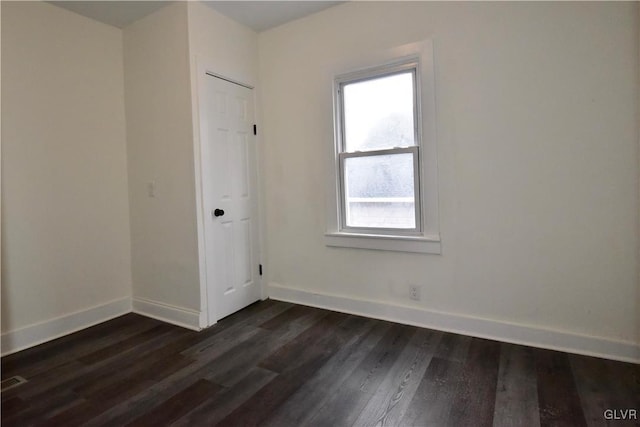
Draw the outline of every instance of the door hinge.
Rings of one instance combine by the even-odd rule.
[[[257,126],[255,123],[253,126],[253,131],[254,135],[257,135]]]
[[[263,272],[262,264],[259,264],[259,275],[262,276]]]

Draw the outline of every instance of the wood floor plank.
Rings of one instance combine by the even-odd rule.
[[[155,382],[151,382],[143,389],[112,406],[107,410],[98,414],[90,420],[86,422],[85,426],[113,426],[124,425],[132,420],[132,414],[138,416],[145,413],[155,407],[158,400],[167,399],[173,395],[199,379],[205,379],[210,369],[209,365],[211,361],[196,360],[184,368],[171,374],[160,381]]]
[[[385,378],[356,421],[355,426],[397,426],[403,417],[423,377],[428,365],[443,334],[435,331],[424,329],[419,329],[389,371]]]
[[[102,401],[120,396],[121,392],[136,383],[155,383],[160,381],[164,378],[190,365],[194,361],[181,355],[175,355],[171,357],[167,357],[144,366],[139,366],[137,371],[133,370],[125,372],[123,375],[115,375],[112,380],[103,382],[102,384],[85,391],[84,396],[95,401]]]
[[[141,341],[134,344],[127,338],[126,350],[121,353],[113,355],[109,358],[104,358],[89,365],[83,364],[75,371],[66,376],[58,378],[53,378],[48,382],[41,381],[35,382],[29,390],[25,389],[20,395],[34,400],[69,389],[73,389],[78,386],[110,375],[124,364],[127,365],[147,358],[149,354],[161,348],[170,338],[181,336],[189,331],[172,327],[166,328],[151,328],[157,332],[155,336],[147,334],[139,334]],[[34,385],[39,385],[38,389]]]
[[[416,333],[417,328],[401,325],[393,325],[372,351],[345,381],[342,385],[312,417],[309,422],[311,425],[326,426],[349,426],[354,423],[384,378],[387,372],[394,363],[411,338]]]
[[[352,331],[352,338],[319,370],[307,381],[282,405],[276,409],[264,423],[264,427],[299,426],[309,424],[308,420],[340,387],[346,378],[351,375],[354,371],[377,344],[392,325],[388,322],[370,320]]]
[[[212,365],[206,378],[218,384],[230,387],[242,378],[251,367],[258,365],[266,369],[274,371],[269,366],[262,366],[261,361],[268,355],[292,342],[311,336],[317,339],[324,333],[328,333],[329,328],[336,323],[344,319],[344,315],[310,310],[306,312],[300,312],[300,316],[288,323],[283,324],[278,328],[272,331],[262,330],[251,340],[236,346],[220,357],[221,361]]]
[[[314,373],[324,361],[320,358],[307,362],[290,371],[285,372],[278,375],[230,413],[216,424],[219,426],[256,426],[261,425],[262,421],[268,417],[271,412],[285,401],[301,384],[304,380],[305,376]]]
[[[501,343],[500,363],[493,426],[498,427],[519,427],[535,427],[540,425],[537,389],[536,366],[532,349],[518,345]]]
[[[214,395],[209,397],[200,405],[171,425],[177,427],[202,426],[215,425],[230,414],[234,410],[246,401],[259,390],[275,378],[279,374],[259,367],[255,367],[250,370],[246,376],[231,388],[225,388]],[[280,427],[293,424],[279,424]]]
[[[263,368],[276,372],[282,372],[309,356],[308,354],[316,349],[318,342],[334,332],[339,323],[347,319],[349,317],[343,313],[329,312],[322,316],[318,322],[301,333],[293,340],[277,348],[275,352],[270,352],[266,358],[263,357],[259,364]]]
[[[477,338],[473,338],[470,345],[468,354],[465,362],[457,392],[450,416],[450,422],[454,425],[492,426],[495,403],[500,355],[500,343]]]
[[[26,383],[3,392],[2,393],[2,400],[14,397],[19,397],[25,400],[31,399],[30,397],[41,391],[44,387],[51,387],[51,384],[55,384],[59,383],[61,379],[70,377],[76,373],[79,369],[83,369],[85,366],[75,360],[69,360],[63,364],[54,363],[50,370],[44,370],[34,377],[30,377]]]
[[[220,321],[211,327],[200,332],[200,339],[196,341],[190,346],[182,351],[185,356],[204,357],[209,357],[212,347],[215,348],[220,346],[222,342],[235,342],[242,341],[253,333],[258,331],[257,326],[293,307],[293,304],[277,302],[268,304],[266,308],[259,310],[261,306],[271,299],[264,302],[250,306],[252,310],[248,312],[246,317],[241,317],[234,314]]]
[[[30,379],[42,374],[47,373],[56,367],[68,364],[69,360],[77,358],[94,351],[108,347],[122,340],[142,332],[160,324],[159,321],[134,314],[129,314],[79,332],[79,337],[69,338],[77,334],[72,334],[42,345],[43,349],[38,346],[25,350],[24,359],[14,359],[11,354],[2,358],[2,372],[3,378],[19,375],[25,378]],[[84,332],[90,330],[89,334]],[[19,361],[18,365],[14,360]],[[106,324],[110,326],[102,326]]]
[[[126,425],[129,427],[140,427],[166,425],[170,424],[184,415],[203,401],[218,393],[221,389],[221,387],[201,378],[194,383],[170,398],[160,403],[154,408]]]
[[[208,342],[206,349],[201,349],[195,361],[180,371],[170,375],[156,384],[150,386],[145,390],[130,398],[126,401],[114,406],[87,423],[87,426],[98,425],[120,425],[130,421],[130,413],[142,413],[154,406],[157,399],[167,398],[190,384],[196,379],[204,378],[210,380],[212,373],[219,372],[221,367],[225,363],[235,366],[234,354],[228,351],[244,343],[228,339],[227,333],[235,331],[235,326],[242,325],[243,321],[236,321],[233,327],[224,328],[222,332],[206,338]],[[262,323],[265,319],[253,317],[252,322]],[[284,309],[290,308],[291,304],[275,304]],[[265,331],[256,327],[257,334]],[[268,318],[273,317],[272,313]],[[288,328],[293,327],[289,324]],[[294,332],[291,337],[295,336]],[[315,316],[323,314],[319,313]]]
[[[444,333],[440,341],[437,349],[433,356],[441,359],[462,362],[466,361],[470,345],[473,338],[468,336],[450,333]]]
[[[2,401],[1,411],[3,417],[9,418],[29,408],[29,404],[25,402],[25,401],[18,397],[13,397]]]
[[[300,342],[309,342],[308,337],[313,336],[319,338],[308,344],[313,345],[314,351],[306,352],[297,362],[286,367],[271,381],[257,392],[249,399],[220,421],[219,425],[233,426],[240,425],[250,426],[259,425],[269,418],[270,414],[292,395],[309,378],[347,342],[350,336],[349,327],[340,327],[340,323],[349,319],[349,316],[339,313],[331,312],[322,320],[324,321],[303,337],[300,337]],[[293,345],[290,350],[297,346]],[[259,366],[264,367],[262,362]],[[352,321],[358,323],[357,319]]]
[[[58,414],[50,419],[49,423],[56,425],[78,425],[86,422],[117,404],[123,400],[140,392],[157,383],[154,377],[163,377],[188,365],[191,361],[180,355],[174,355],[174,359],[166,358],[142,367],[138,371],[123,375],[114,375],[115,381],[105,381],[102,385],[84,390],[85,401],[78,405]]]
[[[534,353],[537,373],[537,385],[540,414],[540,426],[585,426],[586,422],[577,390],[573,377],[567,354],[549,350],[535,349]]]
[[[165,355],[162,357],[152,353],[146,358],[133,361],[128,365],[117,371],[103,371],[101,375],[92,377],[73,386],[73,390],[79,394],[85,396],[91,396],[120,382],[128,382],[140,378],[151,380],[155,377],[160,379],[172,373],[172,370],[181,369],[193,361],[179,354]]]
[[[322,310],[310,307],[294,305],[281,313],[259,324],[258,326],[263,329],[272,330],[280,329],[292,321],[302,316],[313,314],[320,315]]]
[[[35,400],[28,400],[28,408],[22,408],[11,415],[2,413],[2,426],[6,427],[11,426],[21,427],[34,424],[38,425],[43,424],[48,417],[52,416],[68,409],[82,404],[85,400],[74,393],[70,391],[63,391]]]
[[[609,385],[609,393],[612,395],[618,395],[621,403],[629,405],[628,407],[636,407],[640,409],[640,364],[627,363],[593,358],[590,358],[592,362],[599,362],[605,364],[608,373]],[[579,357],[576,355],[568,355],[570,358]]]
[[[581,357],[571,357],[570,362],[574,375],[576,386],[587,425],[597,425],[604,421],[604,411],[607,409],[618,408],[615,402],[616,398],[611,393],[606,364],[602,363],[594,363],[593,358]]]
[[[103,412],[106,406],[113,404],[113,401],[96,402],[91,400],[80,399],[77,404],[69,407],[62,411],[47,414],[45,420],[41,423],[37,423],[46,426],[78,426],[82,425],[97,415]],[[138,383],[136,386],[122,391],[126,393],[121,397],[126,398],[139,391],[139,388],[147,385]],[[41,417],[45,416],[42,413]]]
[[[82,346],[99,338],[111,335],[114,330],[119,330],[127,327],[140,325],[142,319],[146,319],[130,313],[111,320],[62,337],[28,349],[2,357],[2,378],[15,375],[15,368],[19,367],[21,371],[28,368],[35,363],[39,363],[45,359],[49,359],[53,356],[60,353],[64,349],[67,354],[72,354],[76,346]],[[158,324],[155,320],[149,319],[149,323]]]
[[[57,411],[54,416],[41,411],[40,417],[48,417],[47,423],[55,425],[76,425],[84,423],[112,407],[142,391],[146,390],[156,382],[149,378],[142,378],[119,376],[120,371],[126,371],[127,365],[123,369],[114,371],[114,367],[128,361],[135,366],[137,360],[150,360],[149,355],[162,346],[165,340],[175,337],[179,337],[189,332],[183,329],[171,328],[166,332],[158,331],[160,335],[131,348],[136,350],[131,356],[126,354],[91,365],[85,366],[72,376],[63,379],[53,386],[45,389],[32,397],[35,400],[71,390],[79,400],[76,405],[70,407],[63,411]],[[160,361],[164,369],[173,367],[177,370],[181,366],[173,366],[167,359]],[[87,395],[75,392],[76,387]],[[82,388],[86,383],[87,389]]]
[[[350,390],[357,390],[367,393],[374,392],[386,373],[386,368],[392,366],[413,335],[417,332],[417,328],[409,326],[394,324],[368,356],[347,380],[344,388],[346,393]]]
[[[569,358],[576,386],[587,425],[600,425],[605,422],[605,410],[623,410],[634,409],[640,412],[640,383],[637,382],[640,366],[616,362],[611,362],[592,357],[577,355],[570,355]],[[616,420],[614,425],[626,426],[639,425],[638,420]]]
[[[423,377],[416,391],[399,424],[406,427],[423,426],[443,426],[452,425],[449,420],[450,415],[461,380],[462,373],[464,366],[462,362],[438,358],[434,356],[431,359]]]
[[[78,358],[79,362],[89,365],[105,360],[109,358],[127,351],[137,346],[142,342],[155,337],[164,332],[168,332],[172,329],[171,325],[165,324],[161,324],[118,342],[115,344],[98,350]]]

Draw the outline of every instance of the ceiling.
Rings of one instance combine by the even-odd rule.
[[[314,13],[344,2],[340,1],[205,1],[204,3],[226,16],[259,32]],[[172,2],[168,1],[48,1],[53,4],[107,24],[122,28]]]

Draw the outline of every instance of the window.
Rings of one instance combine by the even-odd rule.
[[[435,149],[433,82],[433,72],[430,41],[412,45],[417,54],[377,66],[336,76],[334,88],[335,137],[334,152],[334,185],[331,190],[334,200],[330,203],[329,222],[326,237],[326,245],[374,249],[432,253],[440,253],[440,241],[437,226],[437,201]]]
[[[417,108],[416,75],[417,63],[413,62],[370,72],[353,78],[348,77],[339,79],[337,84],[338,92],[339,163],[341,222],[341,229],[346,231],[388,234],[414,234],[421,231],[420,170],[418,159],[420,146],[416,120]]]

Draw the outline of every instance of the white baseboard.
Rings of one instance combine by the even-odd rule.
[[[275,283],[269,283],[269,298],[277,300],[295,303],[400,323],[471,336],[524,345],[627,362],[640,363],[640,345],[630,342],[616,341],[598,337],[581,335],[560,331],[539,328],[532,326],[515,324],[474,317],[378,302],[355,299],[341,296],[321,294],[285,287]]]
[[[197,331],[201,330],[201,313],[198,311],[175,306],[143,298],[137,297],[133,299],[133,312],[145,316],[186,328]]]
[[[131,297],[126,297],[117,300],[59,317],[50,320],[3,333],[1,336],[1,352],[3,356],[23,350],[103,322],[125,314],[131,312]]]

